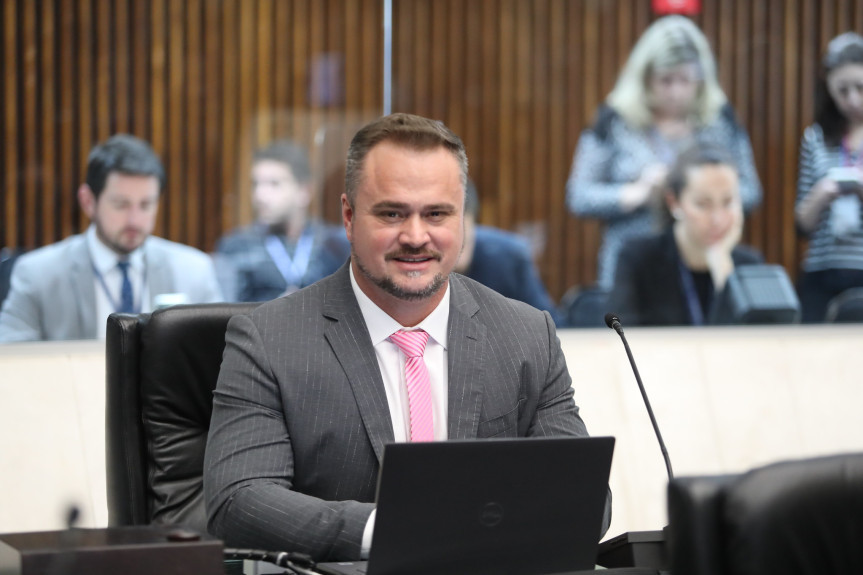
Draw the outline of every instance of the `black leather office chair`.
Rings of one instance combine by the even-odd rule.
[[[206,527],[202,488],[203,459],[212,408],[212,392],[215,387],[225,344],[224,337],[229,317],[255,309],[256,302],[183,305],[161,309],[149,314],[112,314],[108,319],[106,345],[106,452],[109,525],[178,524],[204,532]]]
[[[559,307],[567,327],[606,327],[604,316],[607,311],[607,303],[609,292],[598,287],[573,286],[567,290],[561,299]]]
[[[863,453],[782,462],[755,469],[740,475],[677,478],[670,482],[668,492],[669,520],[669,544],[672,573],[688,575],[823,575],[863,573]]]
[[[832,323],[858,323],[863,322],[863,287],[846,289],[830,301],[826,312],[825,321]]]

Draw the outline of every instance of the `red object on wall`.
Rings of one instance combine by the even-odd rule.
[[[652,5],[654,12],[658,14],[677,14],[694,15],[699,13],[701,9],[701,4],[700,0],[653,0]]]

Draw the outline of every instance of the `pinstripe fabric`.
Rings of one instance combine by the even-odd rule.
[[[434,441],[434,430],[429,372],[424,360],[423,353],[428,340],[429,334],[422,330],[412,331],[399,330],[391,335],[390,339],[399,347],[406,356],[405,369],[405,379],[408,395],[410,419],[410,441]]]
[[[205,462],[205,494],[210,530],[231,546],[303,551],[322,561],[359,559],[362,532],[374,505],[376,481],[384,445],[395,440],[380,371],[366,326],[350,285],[347,264],[335,274],[298,292],[262,305],[248,316],[236,316],[229,324],[223,363],[214,397],[214,409]],[[509,300],[462,276],[452,275],[448,337],[448,437],[454,439],[588,434],[575,406],[570,380],[551,317],[527,305]]]

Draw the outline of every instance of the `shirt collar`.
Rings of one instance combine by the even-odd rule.
[[[357,283],[353,271],[353,266],[349,265],[351,285],[370,334],[373,346],[385,340],[395,332],[401,329],[406,329],[372,301],[362,290]],[[447,331],[449,312],[450,292],[448,281],[444,296],[437,306],[425,319],[412,329],[421,329],[427,332],[429,336],[445,349],[447,349]]]
[[[103,243],[97,236],[95,224],[91,224],[88,229],[85,235],[89,252],[91,256],[93,265],[98,273],[105,274],[115,267],[120,259],[119,255]],[[127,258],[133,270],[140,271],[144,270],[144,263],[143,246],[130,254]]]

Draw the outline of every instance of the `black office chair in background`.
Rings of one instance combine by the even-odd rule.
[[[559,308],[567,327],[606,327],[604,316],[608,312],[607,303],[609,292],[596,286],[573,286],[567,290],[560,300]]]
[[[182,525],[202,532],[206,531],[202,486],[203,459],[212,408],[212,392],[216,385],[225,343],[224,338],[228,321],[234,315],[251,311],[258,303],[223,303],[174,306],[139,315],[113,314],[108,318],[106,342],[106,453],[109,526],[160,524]]]
[[[668,487],[669,529],[669,547],[672,573],[690,575],[829,575],[863,573],[863,452],[783,462],[766,466],[738,475],[674,478]]]
[[[825,321],[831,323],[858,323],[863,322],[863,287],[858,287],[845,290],[830,301],[826,312]]]

